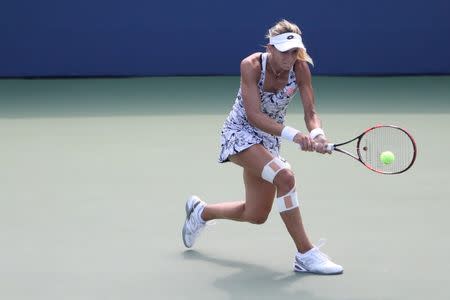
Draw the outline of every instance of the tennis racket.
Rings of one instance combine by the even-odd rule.
[[[366,130],[358,136],[344,143],[332,144],[327,144],[327,150],[341,152],[357,160],[369,169],[380,174],[399,174],[408,170],[414,163],[416,158],[417,148],[414,139],[405,129],[392,125],[377,125]],[[351,143],[356,140],[356,155],[338,147]],[[387,161],[381,157],[389,151],[390,159]]]

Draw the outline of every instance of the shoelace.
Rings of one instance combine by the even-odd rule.
[[[318,241],[316,248],[317,248],[317,251],[314,251],[315,256],[320,259],[321,263],[322,262],[330,260],[330,257],[321,251],[320,252],[320,248],[326,244],[326,239],[322,238]]]
[[[325,238],[321,238],[321,240],[320,238],[316,246],[316,247],[320,249],[320,248],[326,244],[326,240]]]
[[[326,261],[330,260],[329,256],[324,253],[320,251],[320,248],[325,245],[326,241],[326,239],[320,239],[317,244],[317,245],[314,246],[315,251],[313,251],[310,253],[311,257],[308,256],[308,257],[303,258],[306,264],[317,263],[322,263]]]

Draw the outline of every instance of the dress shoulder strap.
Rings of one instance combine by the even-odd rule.
[[[267,55],[267,53],[262,53],[260,58],[262,71],[263,72],[265,73],[266,71]]]

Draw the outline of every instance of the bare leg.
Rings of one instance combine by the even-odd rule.
[[[296,208],[280,213],[281,217],[299,252],[304,253],[311,249],[313,246],[309,240],[303,225],[300,210],[297,206]],[[295,186],[295,178],[293,172],[290,170],[285,169],[278,173],[274,180],[274,183],[277,188],[277,197],[281,197],[289,193]]]
[[[249,173],[245,168],[243,174],[246,193],[246,201],[229,202],[214,204],[208,204],[205,208],[202,214],[202,218],[206,221],[213,219],[229,219],[231,220],[248,222],[258,224],[264,223],[271,210],[276,190],[275,186],[259,177],[255,177]]]
[[[314,247],[309,240],[303,225],[301,216],[299,208],[296,208],[279,214],[280,215],[299,252],[304,253]]]
[[[254,145],[248,149],[231,157],[231,161],[243,167],[244,169],[244,181],[246,189],[246,202],[236,202],[207,205],[203,211],[202,218],[207,221],[213,219],[227,219],[239,221],[245,221],[258,224],[264,223],[272,207],[275,194],[277,190],[277,198],[286,195],[295,185],[295,180],[292,171],[288,170],[283,170],[275,177],[274,184],[268,182],[261,178],[261,173],[263,168],[273,157],[265,148],[260,145]],[[295,208],[280,214],[297,248],[301,252],[305,252],[313,247],[308,238],[303,225],[299,209]]]
[[[214,219],[228,219],[236,221],[247,221],[243,218],[243,214],[245,210],[245,201],[237,201],[235,202],[228,202],[213,204],[208,204],[205,208],[202,213],[202,220],[208,221]]]

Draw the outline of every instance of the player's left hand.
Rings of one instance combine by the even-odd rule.
[[[329,154],[333,153],[331,151],[327,150],[327,146],[328,142],[325,136],[323,135],[318,135],[314,140],[317,144],[315,150],[317,152],[323,154],[327,153]]]

